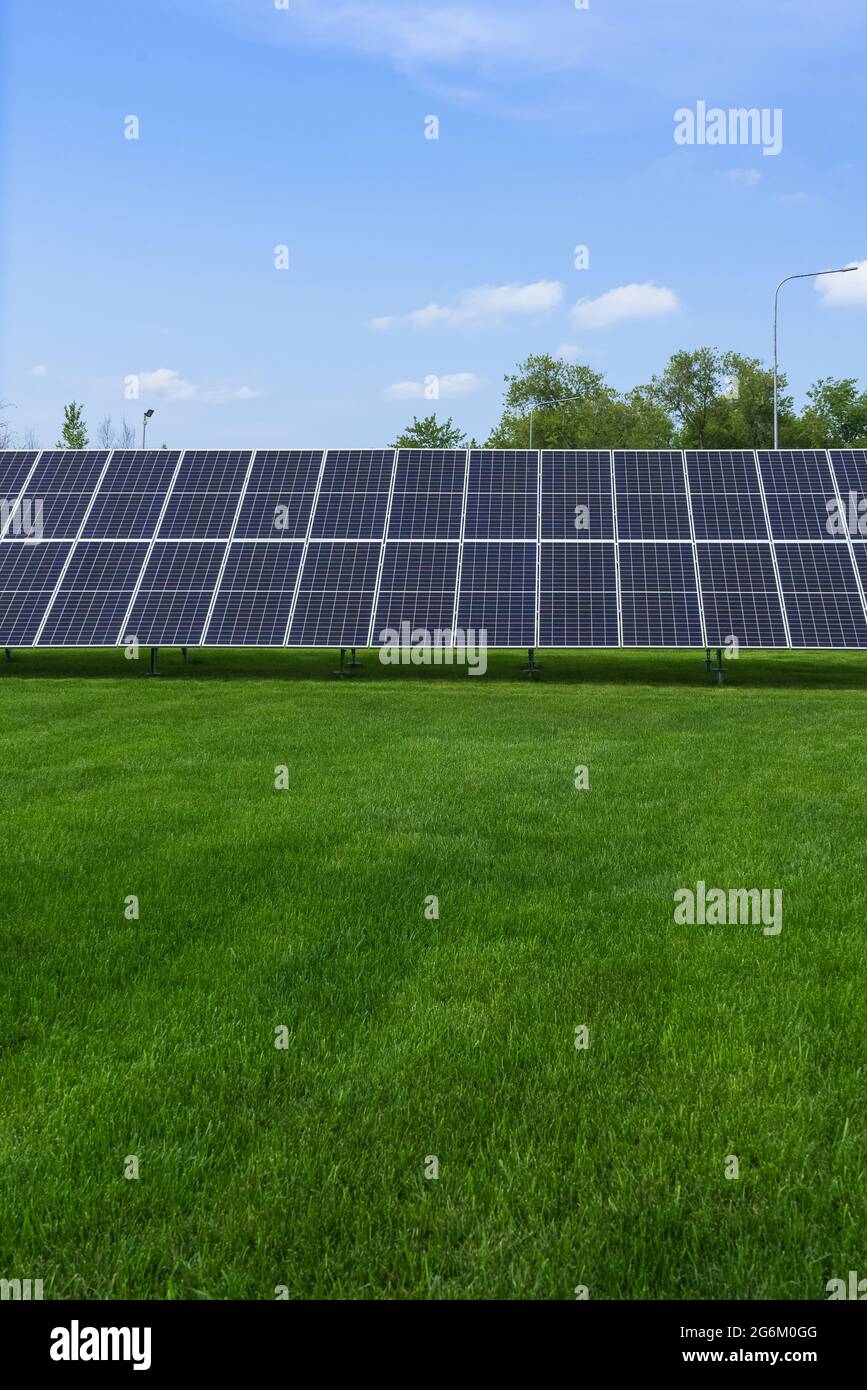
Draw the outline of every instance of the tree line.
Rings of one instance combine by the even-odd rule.
[[[621,393],[607,383],[603,375],[586,365],[574,364],[548,354],[532,354],[505,378],[503,412],[483,447],[502,449],[539,448],[726,449],[773,447],[773,371],[758,359],[710,348],[674,352],[662,374]],[[808,390],[804,407],[797,412],[784,375],[778,375],[779,442],[782,448],[867,447],[867,392],[859,391],[857,378],[821,378]],[[451,417],[441,423],[434,414],[414,421],[395,439],[395,447],[457,448],[480,447],[475,439],[468,439]]]
[[[502,415],[483,446],[500,449],[541,448],[726,449],[771,447],[773,443],[773,371],[758,359],[710,348],[674,352],[661,375],[622,392],[609,385],[602,373],[548,354],[531,354],[506,377]],[[859,391],[857,378],[821,378],[808,390],[803,408],[797,412],[784,375],[778,377],[779,441],[782,448],[867,447],[867,392]],[[481,447],[475,439],[469,439],[451,417],[441,422],[433,415],[413,419],[394,442],[394,447],[449,448]],[[81,449],[91,445],[82,405],[74,401],[64,407],[64,420],[56,448]],[[135,431],[124,417],[118,426],[106,415],[96,430],[96,448],[135,448]],[[4,414],[9,403],[0,401],[0,448],[39,448],[32,431],[27,431],[19,441]]]
[[[98,424],[94,441],[90,440],[88,429],[84,417],[84,409],[81,403],[73,401],[64,407],[64,417],[59,438],[54,446],[58,449],[85,449],[92,446],[104,449],[132,449],[136,447],[136,437],[134,427],[127,422],[125,416],[117,426],[108,414]],[[19,439],[8,420],[3,416],[10,407],[8,402],[0,402],[0,449],[15,448],[38,449],[40,445],[33,429],[26,429]]]

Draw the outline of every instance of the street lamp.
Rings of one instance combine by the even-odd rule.
[[[554,408],[560,405],[586,399],[586,395],[577,395],[570,398],[563,398],[553,401],[544,403],[545,408]],[[533,428],[534,410],[531,408],[529,416],[529,441],[528,448],[532,450],[532,438]]]
[[[779,448],[778,429],[778,301],[781,288],[790,281],[805,278],[815,278],[826,275],[849,273],[860,268],[857,266],[850,266],[844,268],[818,272],[813,272],[785,277],[777,287],[775,295],[774,320],[774,368],[773,391],[774,437],[774,449]]]
[[[145,411],[143,417],[142,440],[142,448],[145,449],[146,431],[148,422],[154,413],[154,409],[152,408]]]

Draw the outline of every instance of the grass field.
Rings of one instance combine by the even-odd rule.
[[[45,1298],[251,1298],[329,1298],[570,1299],[585,1284],[592,1298],[823,1298],[825,1280],[867,1267],[865,1079],[867,662],[862,654],[746,654],[716,690],[696,653],[544,653],[541,682],[520,679],[520,653],[495,653],[488,675],[380,668],[372,653],[352,681],[333,682],[334,653],[248,652],[164,653],[160,681],[119,653],[26,652],[0,667],[4,853],[0,1006],[0,1276],[45,1279]],[[770,938],[757,926],[675,926],[673,893],[702,879],[712,886],[783,889],[783,932]],[[575,789],[575,765],[589,766],[590,790]],[[575,1027],[589,1026],[589,1048],[575,1049]],[[124,917],[128,895],[139,897],[140,920]],[[275,767],[286,764],[289,789],[275,790]],[[139,1158],[139,1180],[123,1176],[128,1155]],[[740,1178],[726,1179],[726,1156],[739,1157]],[[425,1179],[426,1157],[439,1158],[439,1179]],[[428,896],[439,898],[439,920],[425,918]],[[277,1027],[288,1028],[288,1049],[274,1047]]]

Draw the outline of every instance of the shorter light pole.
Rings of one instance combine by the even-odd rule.
[[[145,411],[143,416],[142,439],[142,449],[145,449],[146,431],[148,422],[154,413],[154,409],[152,408]]]
[[[779,448],[778,429],[778,304],[780,291],[784,285],[790,281],[805,278],[815,278],[826,275],[849,273],[859,268],[857,265],[843,268],[818,272],[812,272],[789,276],[784,278],[777,287],[775,295],[774,318],[774,365],[773,388],[774,450]]]

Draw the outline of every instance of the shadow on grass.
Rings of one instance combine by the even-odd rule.
[[[539,685],[643,685],[715,689],[714,677],[706,672],[702,651],[641,650],[539,651]],[[186,666],[177,648],[161,648],[158,668],[163,679],[175,681],[271,680],[333,682],[339,660],[336,650],[191,649]],[[745,651],[737,661],[724,661],[727,688],[784,688],[867,690],[867,652],[834,652]],[[93,650],[15,649],[11,662],[0,659],[0,680],[61,679],[146,680],[150,654],[143,648],[138,661],[126,660],[122,648]],[[391,666],[381,664],[376,651],[359,652],[360,669],[349,673],[342,684],[447,683],[527,683],[525,651],[489,651],[485,677],[470,677],[466,668]]]

